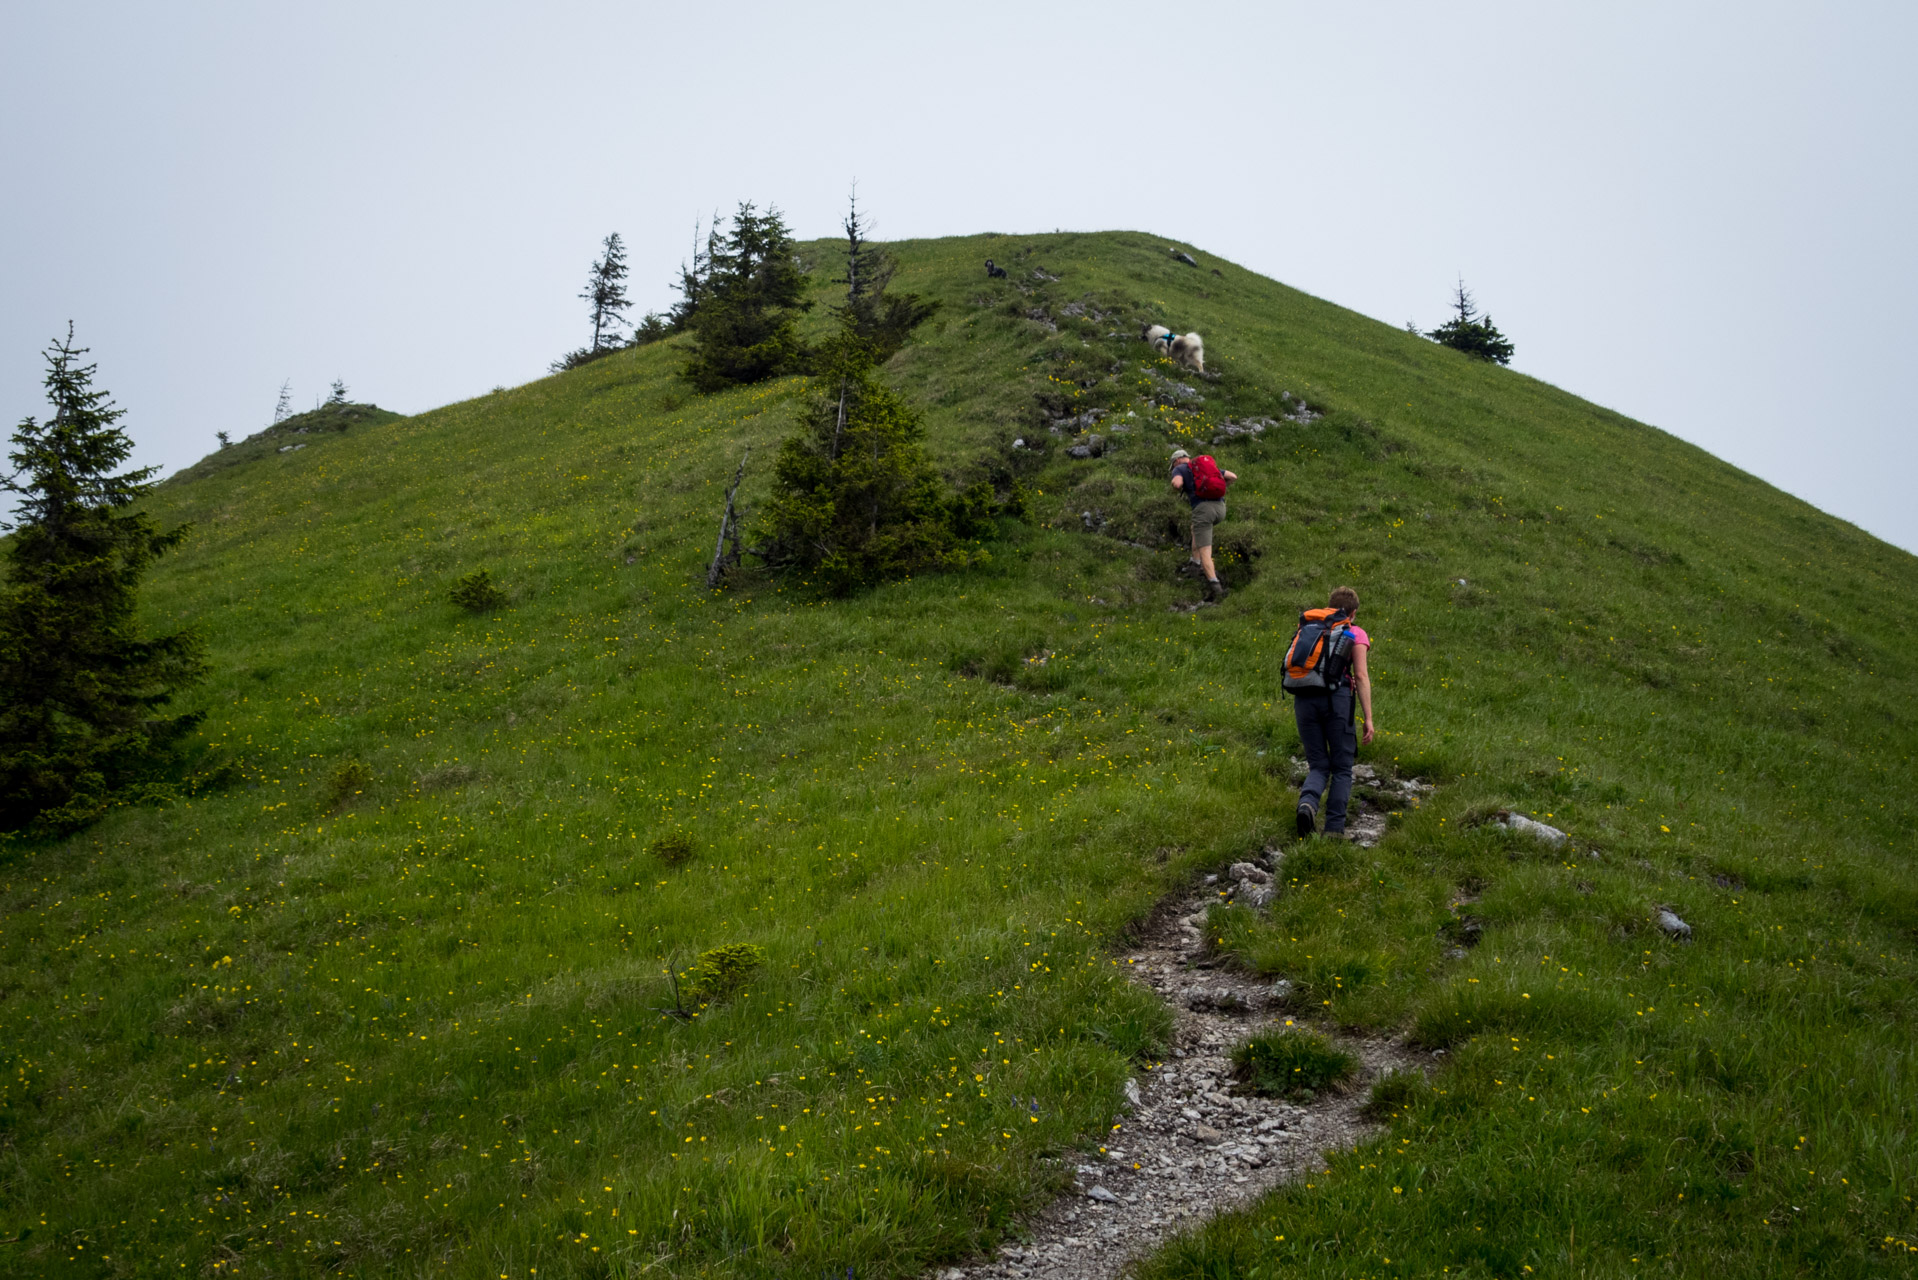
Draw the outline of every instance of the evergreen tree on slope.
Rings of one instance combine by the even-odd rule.
[[[1489,315],[1478,315],[1473,299],[1461,280],[1457,284],[1454,301],[1455,315],[1451,320],[1424,335],[1432,340],[1476,358],[1503,365],[1509,364],[1514,352],[1513,344],[1496,329]]]
[[[955,534],[955,514],[982,525],[989,521],[992,495],[987,485],[956,500],[925,452],[923,424],[909,404],[875,377],[871,348],[842,329],[820,352],[819,389],[798,431],[783,442],[775,466],[773,492],[764,511],[765,543],[756,551],[774,568],[801,572],[810,583],[832,594],[843,594],[919,571],[960,566],[988,558],[983,551],[967,552]]]
[[[622,347],[617,331],[630,305],[624,283],[628,275],[623,242],[616,231],[604,239],[601,257],[592,264],[587,284],[579,297],[589,303],[593,334],[590,346],[569,353],[549,366],[554,373],[579,367]]]
[[[797,334],[797,316],[811,305],[804,298],[805,279],[795,260],[793,239],[776,208],[760,215],[750,203],[739,205],[730,232],[722,239],[715,232],[710,236],[705,275],[699,283],[690,325],[694,336],[694,353],[684,372],[698,390],[713,392],[801,370],[806,354]]]
[[[604,239],[602,257],[593,264],[587,285],[580,298],[589,302],[593,321],[593,336],[590,350],[596,353],[605,348],[619,346],[617,330],[629,305],[624,283],[628,273],[622,239],[615,231]]]
[[[889,308],[883,297],[891,263],[867,241],[855,205],[845,224],[847,304],[837,309],[839,328],[816,354],[815,396],[798,432],[784,440],[775,465],[774,491],[765,511],[766,542],[755,551],[773,567],[799,572],[826,592],[841,594],[912,573],[987,561],[988,552],[964,545],[992,531],[997,507],[991,485],[981,481],[954,495],[924,451],[924,427],[912,406],[876,378],[876,366],[896,349],[933,308],[909,294]]]
[[[855,193],[843,225],[847,238],[846,274],[835,282],[847,284],[847,299],[842,309],[844,322],[870,346],[876,363],[882,364],[904,345],[911,333],[937,310],[939,304],[912,293],[891,294],[889,287],[896,265],[890,254],[869,239],[871,224],[858,213]]]
[[[70,327],[67,337],[48,348],[45,385],[54,413],[46,423],[25,418],[12,435],[14,472],[3,487],[19,497],[4,554],[9,578],[0,592],[0,830],[64,831],[87,824],[112,803],[159,784],[171,756],[204,713],[163,714],[166,703],[205,674],[203,643],[191,630],[148,639],[137,628],[137,588],[153,560],[182,541],[186,526],[163,532],[134,504],[151,489],[155,467],[122,471],[133,445],[115,423],[124,413],[91,384],[97,366],[80,363]]]

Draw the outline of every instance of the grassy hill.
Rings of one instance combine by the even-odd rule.
[[[1382,731],[1365,759],[1442,784],[1374,850],[1310,845],[1269,916],[1222,908],[1214,934],[1229,962],[1294,980],[1298,1014],[1330,1030],[1392,1029],[1432,1054],[1430,1079],[1377,1141],[1154,1258],[1148,1275],[1909,1274],[1918,1240],[1913,1122],[1918,561],[1656,430],[1205,256],[1185,267],[1158,238],[1115,232],[902,243],[899,282],[944,304],[887,376],[925,409],[933,452],[955,480],[1020,478],[1039,493],[1033,526],[1008,525],[988,566],[833,602],[770,580],[703,590],[725,482],[748,444],[753,505],[805,391],[797,380],[701,398],[676,379],[677,339],[406,420],[363,423],[197,467],[155,497],[160,516],[196,526],[147,594],[154,623],[205,627],[214,663],[204,736],[244,762],[245,785],[165,809],[126,810],[69,842],[0,853],[0,1237],[0,1270],[12,1275],[903,1276],[990,1244],[1123,1114],[1121,1089],[1168,1025],[1113,961],[1127,931],[1163,894],[1289,830],[1294,734],[1274,669],[1297,612],[1343,581],[1362,593]],[[1237,484],[1220,554],[1233,595],[1211,609],[1179,578],[1181,509],[1163,488],[1167,449],[1211,438]],[[1135,336],[1144,318],[1205,334],[1212,382],[1155,362]],[[668,981],[713,947],[757,946],[764,964],[733,992]],[[1551,850],[1481,821],[1505,806],[1571,831],[1573,848]],[[510,596],[488,616],[449,603],[452,582],[483,567]],[[1661,906],[1692,924],[1689,943],[1654,926]],[[827,299],[831,245],[806,250]],[[1456,948],[1465,897],[1479,945]],[[1069,456],[1088,426],[1104,454]]]

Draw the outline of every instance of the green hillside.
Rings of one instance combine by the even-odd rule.
[[[943,305],[885,373],[925,411],[932,450],[951,478],[1031,486],[1036,523],[1006,526],[987,566],[838,601],[750,576],[721,594],[702,587],[727,480],[751,444],[743,501],[756,507],[806,390],[798,379],[705,398],[679,382],[680,338],[447,408],[207,460],[155,496],[161,519],[195,524],[147,592],[154,626],[197,623],[211,640],[204,736],[243,762],[245,784],[164,809],[128,809],[67,842],[0,853],[0,1272],[13,1275],[908,1276],[991,1245],[1122,1115],[1122,1084],[1165,1034],[1166,1012],[1120,975],[1113,954],[1158,898],[1290,831],[1293,730],[1274,667],[1297,612],[1347,582],[1363,596],[1382,734],[1362,758],[1441,783],[1375,850],[1309,845],[1269,916],[1221,908],[1215,930],[1225,961],[1294,980],[1298,1015],[1334,1032],[1385,1028],[1432,1052],[1430,1080],[1376,1141],[1153,1259],[1150,1276],[1910,1275],[1918,1246],[1914,1145],[1918,561],[1656,430],[1204,256],[1188,268],[1156,237],[1114,233],[906,242],[897,283]],[[1163,486],[1167,449],[1211,438],[1235,485],[1220,560],[1233,594],[1213,608],[1179,577],[1182,508]],[[1211,381],[1157,362],[1136,335],[1145,318],[1204,333]],[[733,991],[665,977],[734,944],[760,947],[764,965]],[[1483,824],[1500,807],[1536,814],[1574,836],[1560,851]],[[510,602],[482,616],[448,602],[455,580],[485,568]],[[805,248],[824,303],[833,245]],[[1693,927],[1671,942],[1653,921],[1668,906]],[[1461,894],[1483,931],[1456,950]]]

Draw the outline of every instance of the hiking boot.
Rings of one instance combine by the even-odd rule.
[[[1203,575],[1203,567],[1198,561],[1189,559],[1180,566],[1176,572],[1176,576],[1187,578]]]
[[[1205,591],[1207,599],[1215,602],[1223,599],[1228,593],[1228,588],[1218,579],[1214,578],[1207,581]]]
[[[1297,807],[1295,818],[1295,827],[1297,838],[1302,839],[1308,839],[1315,833],[1316,812],[1313,806],[1302,804]]]

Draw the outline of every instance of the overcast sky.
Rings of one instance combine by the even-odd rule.
[[[1439,322],[1459,274],[1517,347],[1515,367],[1681,436],[1907,549],[1918,549],[1912,345],[1918,336],[1918,4],[1878,4],[1301,4],[503,4],[16,3],[0,9],[0,414],[42,413],[40,351],[73,318],[146,461],[173,469],[267,423],[283,380],[304,409],[338,376],[356,397],[409,413],[542,375],[549,360],[590,337],[578,292],[602,236],[617,229],[629,243],[638,309],[665,307],[696,218],[745,199],[777,203],[802,238],[834,232],[852,179],[885,238],[1128,227],[1176,237],[1391,324]]]

